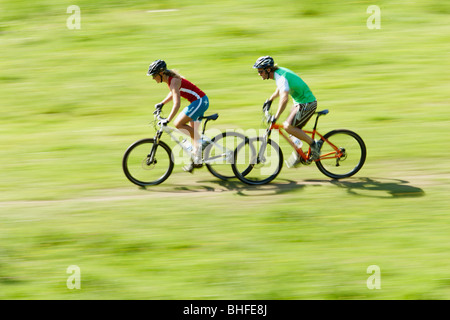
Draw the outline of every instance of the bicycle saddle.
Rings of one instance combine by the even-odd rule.
[[[330,112],[328,111],[330,110],[327,109],[317,112],[317,114],[321,115],[325,115]]]
[[[207,116],[200,117],[199,120],[204,120],[202,119],[211,120],[215,120],[219,117],[218,113],[217,113]]]

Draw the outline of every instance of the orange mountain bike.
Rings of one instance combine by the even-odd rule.
[[[277,177],[281,170],[283,165],[283,154],[278,144],[270,138],[272,131],[274,130],[278,131],[279,135],[285,138],[297,153],[300,158],[300,163],[304,165],[308,165],[314,162],[319,170],[328,177],[335,179],[340,179],[352,176],[358,172],[364,164],[366,157],[366,147],[361,137],[353,131],[342,129],[333,130],[323,135],[317,131],[317,125],[320,116],[328,114],[328,110],[323,110],[316,113],[315,123],[312,131],[303,131],[311,136],[312,139],[317,139],[320,146],[320,157],[316,160],[311,160],[311,150],[307,144],[308,149],[304,151],[301,146],[297,148],[295,144],[288,136],[282,125],[270,122],[271,116],[269,110],[270,106],[263,109],[265,120],[268,125],[264,136],[248,138],[237,147],[234,153],[234,160],[232,166],[233,171],[238,179],[247,184],[254,185],[260,185],[268,183]]]

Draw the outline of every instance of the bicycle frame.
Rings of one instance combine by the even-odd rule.
[[[175,128],[164,125],[160,125],[160,127],[157,131],[154,138],[155,142],[153,145],[151,150],[148,156],[148,163],[154,163],[154,154],[155,156],[157,146],[160,140],[163,133],[167,133],[175,143],[181,147],[186,155],[189,155],[192,161],[194,158],[192,153],[183,143],[182,144],[174,133],[175,132],[179,133],[180,135],[184,135],[181,131]],[[227,152],[227,149],[211,140],[211,144],[223,149],[223,153],[222,154],[209,158],[206,160],[202,158],[202,162],[206,164],[214,163],[218,159],[223,159],[224,156],[228,157],[232,157],[232,151]],[[203,129],[201,135],[201,139],[209,138],[205,135],[206,124],[208,121],[206,119],[203,125]],[[160,120],[159,114],[157,114],[157,119]]]
[[[342,156],[342,151],[317,131],[317,126],[320,115],[328,113],[328,109],[325,113],[318,112],[316,117],[314,126],[312,131],[303,130],[305,133],[310,135],[313,141],[317,134],[322,141],[330,145],[335,152],[329,152],[322,155],[317,159],[313,161],[318,161],[326,159],[330,159],[339,158]],[[266,132],[266,140],[270,135],[272,130],[276,130],[292,147],[298,154],[305,163],[310,163],[310,159],[311,151],[310,147],[306,153],[301,148],[297,148],[293,141],[287,137],[287,133],[282,124],[271,123],[269,127]],[[267,119],[271,119],[268,110],[264,110]],[[262,150],[263,153],[266,150]]]

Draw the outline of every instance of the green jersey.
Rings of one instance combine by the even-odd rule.
[[[312,102],[316,100],[315,96],[313,94],[306,83],[296,74],[292,71],[286,68],[278,67],[274,74],[274,78],[278,87],[279,91],[288,91],[293,99],[295,104],[302,104]]]

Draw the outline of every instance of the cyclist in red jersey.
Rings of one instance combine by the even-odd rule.
[[[166,124],[174,119],[174,124],[176,128],[190,136],[193,142],[194,160],[191,164],[183,168],[186,172],[191,172],[194,168],[202,166],[201,161],[201,147],[199,131],[199,127],[200,123],[199,119],[209,107],[209,100],[205,93],[192,83],[174,71],[167,69],[166,63],[162,60],[155,60],[149,67],[147,75],[152,77],[158,83],[165,82],[168,86],[170,91],[166,98],[154,107],[161,107],[170,101],[173,101],[173,106],[171,111],[166,120]],[[181,105],[180,97],[187,99],[190,103],[175,119],[175,117]]]

